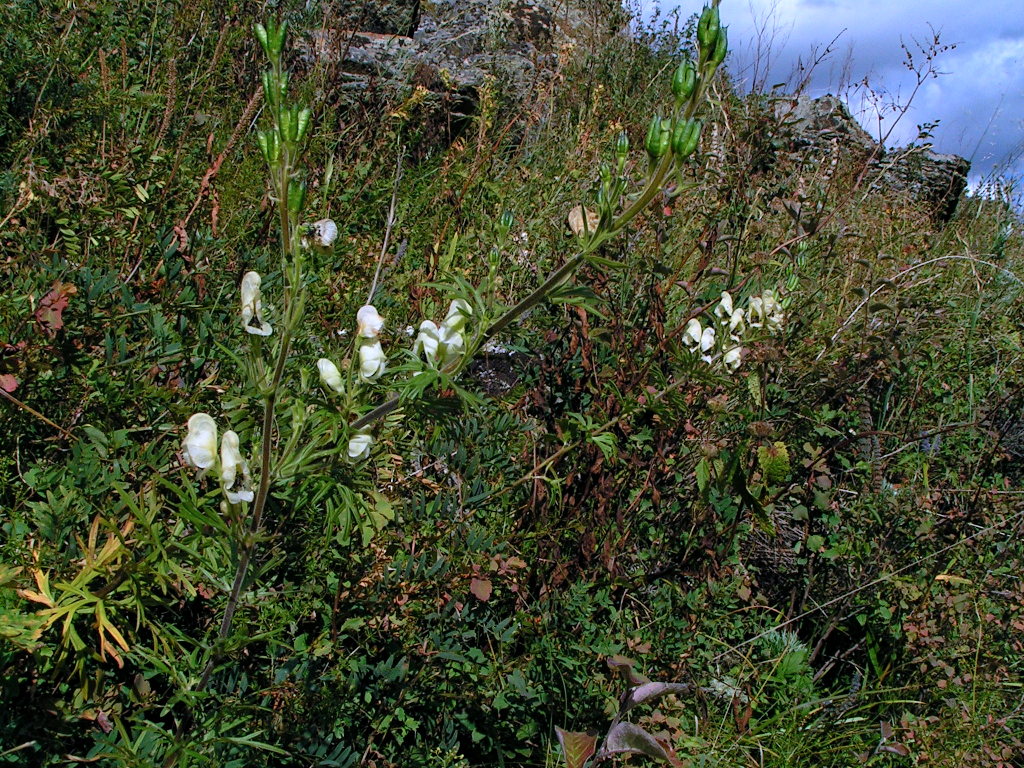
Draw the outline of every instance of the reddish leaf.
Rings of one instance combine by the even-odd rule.
[[[489,600],[492,594],[493,587],[490,580],[474,578],[471,580],[470,589],[471,593],[481,601],[486,602]]]
[[[586,762],[595,752],[597,740],[596,736],[580,732],[566,732],[556,726],[555,730],[563,752],[566,768],[583,768]]]
[[[18,385],[17,379],[12,374],[0,374],[0,389],[6,392],[10,393],[14,392]]]
[[[35,318],[45,332],[52,334],[59,330],[63,327],[63,311],[67,308],[70,297],[77,292],[77,287],[73,284],[56,281],[51,289],[40,301],[35,313]]]

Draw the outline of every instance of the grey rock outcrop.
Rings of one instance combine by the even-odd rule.
[[[556,70],[559,49],[587,28],[587,17],[574,3],[520,0],[433,0],[429,3],[418,0],[348,0],[328,27],[310,32],[299,50],[306,62],[325,64],[340,75],[335,85],[341,92],[356,95],[372,87],[393,88],[400,94],[413,84],[426,90],[421,108],[445,112],[444,117],[458,119],[474,111],[480,87],[491,77],[497,77],[512,98],[525,99],[530,90]]]
[[[962,194],[966,188],[970,162],[961,156],[940,154],[933,151],[929,145],[886,150],[861,127],[842,101],[831,95],[814,98],[803,94],[797,97],[779,99],[775,106],[775,116],[785,148],[793,157],[806,163],[822,163],[838,152],[860,172],[866,168],[865,180],[878,194],[901,195],[911,204],[926,210],[936,221],[945,222],[951,218]]]

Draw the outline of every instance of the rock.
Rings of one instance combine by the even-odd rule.
[[[958,200],[966,188],[970,162],[961,156],[936,154],[929,146],[904,148],[886,151],[860,126],[842,101],[831,95],[813,98],[803,94],[797,97],[780,99],[776,104],[775,115],[784,147],[798,162],[819,164],[828,159],[834,167],[836,154],[851,162],[858,177],[867,165],[865,180],[877,194],[904,196],[910,204],[924,209],[938,222],[948,221],[954,213]]]
[[[936,221],[944,222],[951,219],[961,196],[967,186],[970,161],[955,154],[938,154],[927,145],[922,147],[911,147],[895,150],[889,154],[875,183],[876,187],[903,193],[916,205],[923,207]]]
[[[344,94],[380,88],[405,96],[411,84],[428,90],[430,97],[417,99],[420,110],[425,110],[424,123],[458,127],[475,110],[480,89],[491,76],[497,79],[506,98],[523,101],[538,82],[554,74],[558,62],[555,46],[570,44],[583,23],[583,12],[552,0],[509,2],[505,0],[436,0],[421,4],[419,0],[348,0],[343,4],[338,25],[309,32],[305,41],[299,41],[300,55],[306,64],[319,63],[340,74],[333,86]]]
[[[797,97],[780,99],[776,104],[775,115],[782,128],[782,135],[789,139],[790,150],[802,153],[830,152],[837,143],[846,151],[850,151],[856,160],[867,161],[873,156],[882,156],[881,148],[853,117],[843,102],[831,95],[813,98],[803,93]]]

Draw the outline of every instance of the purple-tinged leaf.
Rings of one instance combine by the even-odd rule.
[[[597,737],[590,734],[579,732],[567,732],[556,726],[555,730],[563,752],[566,768],[584,768],[585,763],[596,751]]]
[[[665,761],[674,766],[680,764],[668,744],[656,738],[638,726],[627,722],[619,722],[608,733],[603,751],[608,754],[623,753],[637,753]]]

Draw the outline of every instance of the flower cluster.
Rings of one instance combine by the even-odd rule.
[[[233,431],[227,430],[221,438],[219,455],[217,448],[217,426],[215,420],[207,413],[196,413],[188,419],[188,431],[182,447],[182,455],[186,464],[200,470],[200,476],[210,471],[217,474],[227,500],[232,504],[253,501],[252,479],[248,463],[241,454],[239,436]]]
[[[717,322],[705,326],[696,318],[691,318],[684,329],[683,344],[694,353],[700,355],[702,361],[711,364],[714,360],[714,353],[717,348],[722,350],[721,363],[729,373],[735,372],[741,366],[743,353],[742,342],[747,330],[765,328],[773,334],[781,330],[785,317],[783,308],[774,291],[766,289],[758,296],[750,297],[746,311],[734,306],[731,294],[727,291],[722,292],[720,301],[713,311]]]
[[[414,355],[422,353],[427,364],[434,368],[442,368],[462,357],[465,353],[465,342],[463,334],[468,319],[472,314],[472,308],[464,299],[455,299],[451,303],[445,319],[440,326],[430,320],[423,321],[420,325],[414,345]]]

